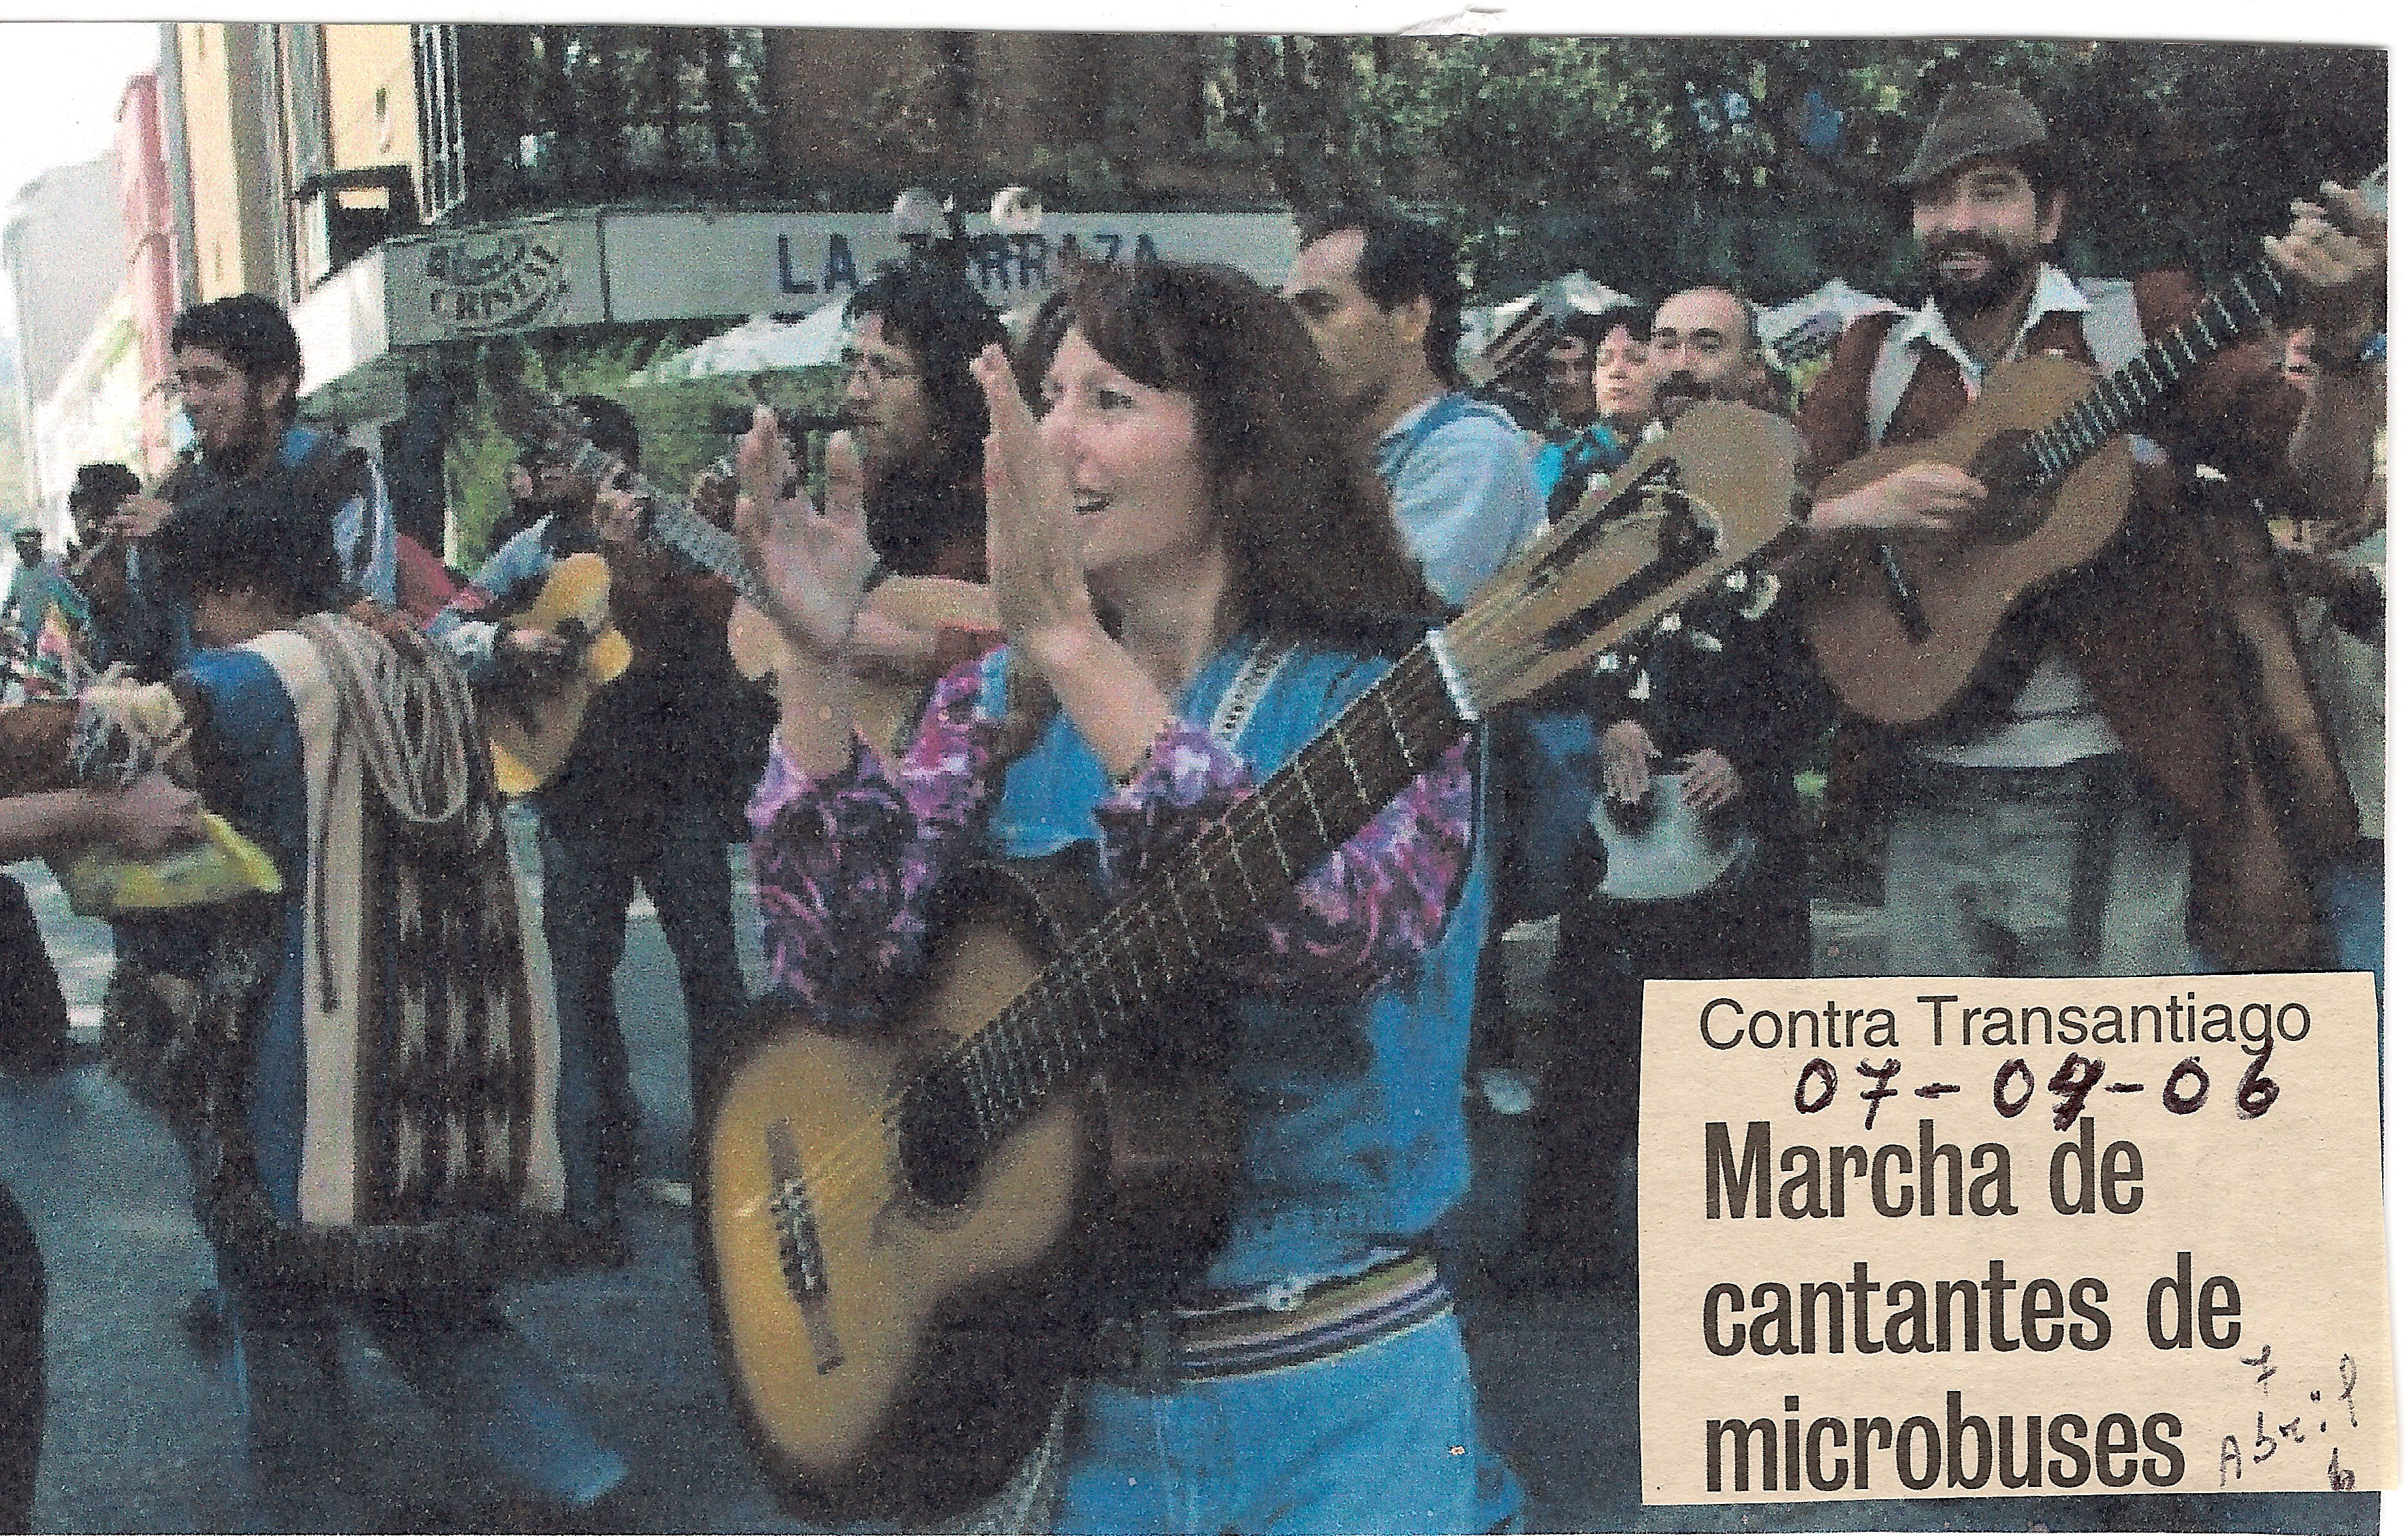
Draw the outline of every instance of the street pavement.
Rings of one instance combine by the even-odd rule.
[[[36,1529],[86,1532],[242,1529],[251,1517],[232,1490],[239,1446],[225,1359],[186,1331],[180,1315],[211,1276],[210,1258],[193,1223],[184,1161],[157,1119],[133,1104],[98,1067],[83,1066],[39,1083],[0,1078],[0,1170],[34,1220],[48,1267],[50,1402]],[[2209,1518],[2248,1530],[2374,1530],[2373,1502],[2225,1500],[2214,1511],[2177,1510],[2163,1499],[1885,1503],[1644,1509],[1637,1493],[1636,1362],[1628,1292],[1500,1286],[1490,1274],[1510,1272],[1528,1116],[1497,1114],[1471,1093],[1475,1190],[1451,1224],[1452,1259],[1487,1429],[1527,1485],[1533,1530],[2186,1529]],[[639,899],[617,988],[646,1127],[642,1166],[657,1192],[632,1211],[633,1261],[624,1269],[518,1288],[507,1312],[580,1393],[634,1471],[609,1515],[614,1529],[670,1531],[804,1531],[756,1471],[724,1392],[694,1273],[690,1211],[659,1197],[661,1181],[683,1181],[691,1114],[675,968],[649,906]],[[474,1506],[474,1493],[436,1448],[409,1395],[356,1332],[347,1341],[363,1418],[384,1454],[363,1454],[357,1476],[391,1465],[389,1506],[406,1529]],[[19,865],[62,975],[81,1039],[94,1040],[108,961],[106,927],[73,916],[40,865]],[[1817,953],[1829,972],[1878,969],[1878,937],[1869,914],[1818,907]],[[757,986],[757,928],[738,859],[739,945]],[[522,869],[537,868],[521,824]]]

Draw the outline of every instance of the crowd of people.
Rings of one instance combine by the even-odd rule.
[[[1549,527],[1597,504],[1628,461],[1703,401],[1736,402],[1794,421],[1805,538],[1781,563],[1738,568],[1528,716],[1465,731],[1211,960],[1216,1060],[1240,1113],[1232,1208],[1217,1251],[1175,1298],[1146,1301],[1169,1357],[1086,1372],[1059,1420],[1059,1491],[1036,1518],[1060,1531],[1519,1529],[1523,1491],[1483,1429],[1451,1290],[1484,1282],[1598,1287],[1635,1341],[1639,999],[1646,978],[1807,974],[1817,837],[1877,838],[1889,970],[1924,974],[2126,974],[2380,965],[2381,216],[2330,186],[2267,249],[2299,291],[2290,332],[2243,338],[2137,428],[2135,506],[2112,551],[2008,622],[2008,645],[1966,701],[1920,728],[1881,727],[1840,706],[1800,612],[1816,585],[1899,544],[1969,535],[1995,492],[1961,466],[1927,460],[1820,497],[1813,489],[1867,451],[1941,436],[2002,367],[2046,352],[2112,370],[2189,312],[2189,279],[2076,280],[2057,254],[2077,214],[2061,140],[2017,92],[1968,85],[1946,96],[1897,184],[1926,291],[1848,324],[1800,400],[1742,292],[1717,281],[1555,322],[1517,412],[1464,384],[1458,250],[1440,230],[1383,206],[1310,210],[1281,293],[1220,268],[1159,263],[1080,270],[1014,339],[954,269],[917,260],[852,300],[840,434],[814,500],[788,432],[764,410],[721,481],[695,489],[736,537],[750,601],[650,539],[634,420],[607,398],[570,402],[608,473],[552,444],[528,450],[514,525],[464,582],[401,538],[373,462],[296,421],[299,345],[276,306],[249,296],[195,306],[176,325],[174,371],[196,448],[154,494],[106,465],[79,484],[74,558],[26,551],[8,615],[31,658],[55,612],[80,639],[80,694],[0,716],[0,858],[111,845],[143,857],[196,838],[206,805],[273,861],[280,889],[118,922],[106,1052],[193,1153],[233,1392],[245,1404],[256,1495],[278,1529],[363,1529],[338,1467],[351,1429],[333,1330],[365,1323],[423,1402],[529,1520],[601,1525],[627,1463],[494,1305],[500,1287],[571,1266],[624,1262],[640,1124],[611,984],[639,881],[677,958],[698,1118],[761,1025],[738,967],[728,845],[748,839],[771,1000],[842,1033],[880,1031],[927,960],[933,893],[966,860],[1091,847],[1096,892],[1122,898],[1218,822]],[[540,908],[523,902],[480,720],[586,666],[579,636],[533,618],[552,579],[599,554],[630,661],[596,696],[562,769],[537,791]],[[1501,1277],[1472,1273],[1446,1223],[1474,1178],[1466,1088],[1486,1066],[1537,1079],[1522,1258]],[[1534,1053],[1478,1022],[1506,926],[1558,914],[1552,1029]],[[39,1358],[38,1306],[0,1341],[11,1383]],[[30,1243],[9,1241],[11,1304],[40,1294]],[[40,941],[8,906],[10,969]],[[1799,786],[1812,763],[1829,788],[1811,822]],[[1243,1367],[1212,1358],[1233,1329],[1251,1340]]]

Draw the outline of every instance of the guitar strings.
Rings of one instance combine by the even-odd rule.
[[[1150,907],[1177,879],[1181,871],[1236,851],[1236,831],[1221,819],[1181,854],[1171,867],[1150,878],[1131,898],[1085,932],[1050,964],[987,1025],[963,1038],[929,1065],[976,1072],[969,1060],[980,1049],[997,1049],[996,1031],[1009,1031],[1037,998],[1054,990],[1056,967],[1128,932],[1137,910]],[[841,1141],[802,1176],[808,1188],[835,1204],[853,1192],[861,1178],[885,1162],[885,1141],[912,1088],[889,1094],[857,1131]],[[1416,668],[1412,676],[1400,679],[1398,705],[1404,719],[1424,730],[1453,711],[1434,665]],[[988,1098],[996,1103],[1009,1096],[1016,1112],[1029,1107],[1016,1086],[988,1080]],[[1280,779],[1275,774],[1267,807],[1279,800]],[[1402,674],[1412,653],[1390,675]],[[1225,933],[1233,924],[1218,924]]]
[[[1182,868],[1202,869],[1220,858],[1243,859],[1236,831],[1225,818],[1210,826],[1171,868],[1114,910],[1056,959],[1074,962],[1085,947],[1101,951],[1115,941],[1125,941],[1141,917],[1176,885]],[[859,1131],[836,1145],[802,1177],[833,1202],[851,1192],[857,1180],[884,1161],[887,1133],[895,1128],[910,1088],[885,1098]],[[1511,663],[1500,668],[1481,663],[1488,633],[1532,595],[1517,583],[1480,594],[1448,632],[1449,643],[1458,648],[1457,663],[1476,670],[1486,683],[1519,669],[1519,655],[1498,659]],[[1003,1050],[1015,1027],[1013,1020],[1056,991],[1060,978],[1051,963],[988,1024],[956,1043],[930,1065],[975,1074],[974,1059],[981,1050]],[[1408,719],[1425,728],[1454,704],[1443,693],[1433,658],[1423,658],[1417,646],[1390,673],[1398,679],[1399,703]],[[1557,547],[1605,519],[1603,502],[1563,523],[1532,552]],[[1300,772],[1292,791],[1283,774],[1273,775],[1262,804],[1264,816],[1293,810],[1294,797],[1306,791]],[[1023,1097],[1005,1084],[986,1082],[983,1089],[991,1102]],[[1647,536],[1647,518],[1622,519],[1633,538]],[[1131,977],[1142,998],[1144,975],[1132,964]],[[1526,645],[1521,655],[1544,653],[1543,644]],[[1062,1002],[1055,996],[1051,1011],[1059,1016]],[[1173,897],[1173,916],[1185,927]]]
[[[1060,979],[1056,966],[1099,949],[1111,939],[1125,937],[1138,909],[1150,909],[1185,870],[1233,851],[1236,834],[1226,822],[1217,822],[1169,867],[1152,878],[1125,903],[1081,937],[1002,1010],[996,1021],[964,1038],[931,1064],[978,1072],[970,1059],[980,1049],[1001,1049],[996,1031],[1010,1031],[1016,1016],[1024,1016],[1037,1000],[1055,992]],[[910,1089],[888,1096],[859,1131],[838,1144],[804,1176],[809,1186],[836,1202],[851,1192],[860,1177],[884,1160],[886,1131],[891,1131]],[[1425,729],[1448,706],[1433,669],[1425,668],[1402,680],[1398,704],[1403,718]],[[1016,1112],[1028,1107],[1018,1086],[985,1078],[988,1100],[998,1104],[1009,1096]]]
[[[1154,906],[1177,886],[1182,868],[1199,871],[1220,858],[1235,859],[1243,878],[1245,852],[1239,845],[1240,832],[1225,818],[1216,820],[1178,860],[1079,938],[1000,1011],[994,1021],[960,1040],[930,1064],[974,1074],[989,1103],[1007,1106],[1015,1116],[1029,1108],[1021,1086],[982,1071],[974,1059],[982,1052],[1009,1052],[1017,1030],[1033,1022],[1025,1017],[1058,988],[1057,964],[1093,951],[1108,986],[1113,981],[1110,944],[1121,941],[1133,990],[1145,1002],[1145,974],[1125,945],[1140,920],[1154,922]],[[1550,650],[1541,639],[1488,655],[1484,645],[1489,633],[1534,595],[1516,583],[1481,594],[1445,633],[1459,666],[1478,676],[1475,693],[1485,693],[1498,679],[1513,676]],[[806,1185],[834,1203],[850,1194],[860,1179],[884,1161],[885,1143],[912,1088],[888,1095],[858,1131],[837,1144],[820,1162],[803,1173]],[[1396,679],[1405,719],[1423,730],[1456,713],[1434,661],[1417,646],[1374,689]],[[1300,750],[1297,774],[1274,773],[1257,807],[1266,820],[1294,811],[1298,798],[1312,792]],[[1593,527],[1604,515],[1603,504],[1566,522],[1532,550],[1551,548]],[[1658,512],[1619,519],[1637,539],[1668,515]],[[1042,1073],[1045,1045],[1032,1034],[1019,1043],[1024,1060],[1033,1053]],[[1152,990],[1158,991],[1186,971],[1183,965],[1167,970]],[[1729,559],[1702,563],[1691,576],[1739,562]],[[1693,495],[1691,500],[1719,518],[1723,509]],[[1234,924],[1220,923],[1211,942],[1217,945]],[[1054,1046],[1068,1059],[1066,1045],[1057,1023]],[[1005,1074],[1013,1071],[1006,1055],[996,1061]],[[1186,923],[1171,896],[1174,919]],[[1062,1004],[1055,995],[1051,1012],[1058,1016]],[[1308,752],[1324,738],[1318,736],[1304,748]],[[1083,1042],[1084,1030],[1071,1026]]]

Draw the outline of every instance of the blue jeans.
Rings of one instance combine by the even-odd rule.
[[[438,1426],[447,1452],[475,1455],[504,1494],[532,1495],[573,1512],[589,1506],[626,1478],[625,1460],[599,1441],[582,1411],[548,1366],[481,1290],[430,1295],[337,1302],[310,1292],[236,1291],[232,1300],[234,1340],[223,1365],[245,1416],[247,1497],[262,1529],[293,1531],[377,1529],[394,1502],[428,1497],[422,1467],[378,1488],[373,1441],[364,1445],[342,1347],[343,1321],[359,1321]]]
[[[1054,1529],[1064,1533],[1248,1532],[1284,1536],[1336,1532],[1462,1532],[1477,1529],[1473,1453],[1478,1444],[1469,1362],[1455,1319],[1450,1313],[1341,1355],[1296,1366],[1181,1384],[1157,1394],[1109,1380],[1087,1384],[1071,1426],[1071,1458]]]
[[[2379,998],[2383,978],[2384,867],[2382,839],[2362,839],[2327,866],[2320,876],[2319,902],[2334,935],[2337,969],[2346,971],[2369,971],[2373,974]]]
[[[613,975],[624,952],[626,919],[638,879],[650,895],[678,967],[687,1022],[694,1105],[699,1114],[726,1039],[745,1003],[734,933],[728,847],[724,820],[699,804],[670,807],[656,836],[627,837],[542,828],[543,923],[555,982],[560,1040],[559,1118],[569,1210],[593,1217],[607,1214],[620,1187],[630,1177],[641,1113],[631,1085],[627,1049],[615,1007]]]

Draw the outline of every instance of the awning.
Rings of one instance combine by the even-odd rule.
[[[638,387],[672,384],[708,377],[740,376],[827,365],[837,362],[845,339],[844,313],[848,300],[840,297],[828,301],[800,320],[783,320],[773,315],[756,315],[737,327],[630,375],[626,383]]]
[[[398,413],[400,355],[421,347],[562,328],[818,312],[908,253],[885,212],[602,208],[566,211],[466,228],[431,230],[389,240],[331,277],[293,311],[305,350],[304,401],[312,413],[358,421]],[[1273,287],[1284,278],[1297,252],[1295,225],[1287,213],[1048,213],[1033,234],[1003,233],[982,216],[969,220],[966,278],[1001,309],[1025,304],[1056,284],[1068,259],[1203,261],[1227,263]]]

